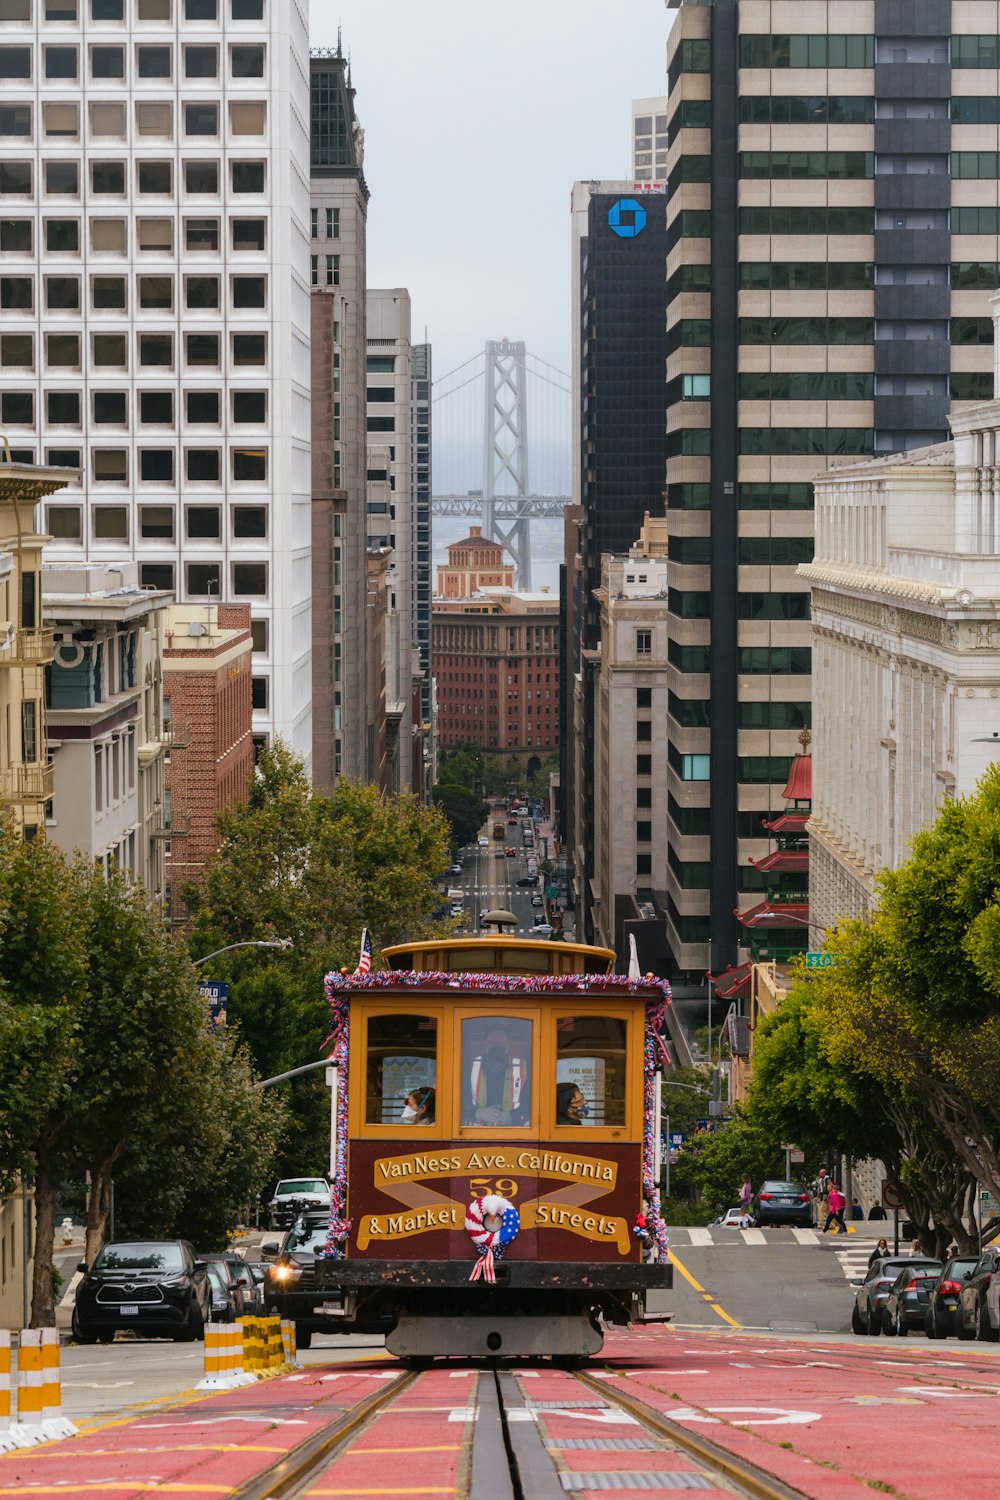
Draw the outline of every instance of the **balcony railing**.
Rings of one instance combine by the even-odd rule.
[[[24,765],[0,768],[0,804],[24,804],[46,801],[53,797],[54,781],[54,769],[51,763],[35,763]]]
[[[5,649],[0,649],[0,669],[4,666],[30,667],[47,665],[54,660],[54,640],[52,631],[44,628],[24,628],[13,631],[10,645]]]

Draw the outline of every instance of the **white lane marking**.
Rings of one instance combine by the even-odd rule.
[[[710,1246],[714,1243],[712,1234],[710,1229],[706,1228],[697,1228],[693,1227],[688,1230],[691,1246]]]
[[[113,1389],[132,1386],[136,1382],[128,1380],[112,1382],[76,1382],[61,1380],[61,1389]]]
[[[802,1244],[814,1245],[815,1246],[819,1244],[815,1230],[803,1228],[792,1228],[793,1236],[796,1242]]]
[[[724,1407],[712,1406],[702,1412],[689,1407],[682,1407],[669,1411],[665,1415],[672,1419],[684,1422],[711,1424],[717,1424],[721,1416],[734,1417],[734,1425],[743,1426],[782,1425],[801,1425],[821,1420],[821,1413],[788,1409],[751,1406],[740,1406]]]
[[[740,1238],[744,1244],[751,1245],[765,1245],[768,1243],[765,1235],[763,1229],[756,1229],[750,1228],[739,1232]]]
[[[83,1273],[76,1271],[71,1278],[67,1286],[67,1288],[59,1303],[59,1308],[67,1308],[73,1305],[76,1290],[83,1278]]]
[[[986,1395],[991,1395],[995,1393],[989,1390],[973,1391],[959,1391],[931,1386],[912,1385],[898,1388],[901,1393],[921,1396],[938,1397],[949,1399],[976,1399]]]
[[[398,1372],[341,1372],[320,1377],[320,1384],[345,1379],[364,1379],[385,1381],[398,1379]]]

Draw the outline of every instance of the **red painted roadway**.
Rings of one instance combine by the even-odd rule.
[[[993,1500],[1000,1495],[1000,1361],[993,1347],[948,1343],[791,1339],[744,1334],[687,1333],[660,1328],[610,1334],[593,1374],[611,1399],[616,1389],[747,1459],[805,1495],[830,1500],[871,1499],[872,1485],[905,1500]],[[242,1390],[184,1399],[178,1405],[90,1429],[76,1438],[0,1457],[0,1500],[10,1496],[90,1495],[124,1500],[151,1492],[224,1500],[242,1481],[268,1467],[290,1448],[393,1378],[399,1366],[388,1359],[317,1367]],[[462,1497],[467,1493],[471,1439],[475,1429],[476,1372],[444,1364],[422,1375],[378,1412],[305,1492],[311,1496]],[[654,1474],[664,1473],[663,1496],[676,1494],[682,1474],[700,1474],[699,1463],[668,1444],[652,1440],[622,1410],[582,1383],[541,1363],[515,1377],[525,1408],[513,1419],[534,1423],[563,1475],[562,1490],[589,1497],[586,1474],[615,1474],[614,1489],[628,1489],[628,1475],[641,1475],[643,1492]]]

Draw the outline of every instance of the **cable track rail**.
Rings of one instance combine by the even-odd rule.
[[[530,1373],[492,1363],[470,1371],[474,1381],[467,1411],[472,1424],[471,1448],[454,1481],[454,1500],[551,1500],[597,1489],[641,1489],[651,1493],[691,1489],[717,1489],[753,1500],[802,1500],[802,1493],[651,1408],[644,1401],[608,1387],[606,1382],[588,1374],[541,1367]],[[435,1371],[409,1371],[365,1397],[301,1443],[273,1465],[231,1491],[231,1500],[295,1500],[310,1494],[340,1493],[335,1477],[324,1483],[323,1476],[341,1458],[350,1458],[354,1442],[370,1432],[374,1417],[389,1414],[395,1401],[406,1392],[413,1396]],[[608,1450],[636,1455],[640,1451],[661,1461],[672,1453],[698,1469],[655,1467],[614,1472],[603,1465]],[[577,1422],[570,1437],[541,1430],[549,1417],[594,1415],[595,1423]],[[592,1450],[603,1453],[595,1473],[570,1466],[562,1457]],[[517,1374],[545,1379],[546,1399],[535,1399]],[[604,1413],[624,1413],[625,1427],[604,1426]],[[387,1484],[385,1468],[373,1467],[371,1494],[378,1493],[376,1480]],[[561,1399],[551,1395],[553,1381],[567,1394]],[[386,1458],[409,1450],[386,1448]]]

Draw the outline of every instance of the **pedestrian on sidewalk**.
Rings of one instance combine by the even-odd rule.
[[[749,1228],[751,1224],[751,1214],[753,1191],[750,1176],[745,1171],[742,1175],[741,1186],[739,1192],[739,1204],[741,1212],[739,1228],[744,1229]]]
[[[835,1182],[830,1182],[827,1198],[827,1204],[828,1210],[823,1232],[826,1233],[834,1222],[838,1224],[840,1233],[846,1234],[847,1230],[844,1218],[844,1211],[846,1204],[846,1198]]]

